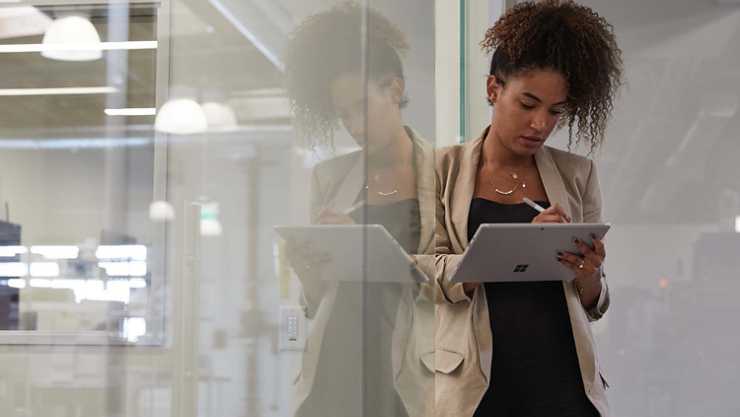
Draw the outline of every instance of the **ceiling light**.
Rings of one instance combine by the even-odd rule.
[[[171,95],[172,99],[165,103],[159,110],[155,122],[155,129],[161,132],[173,134],[192,134],[205,132],[208,127],[208,121],[205,113],[203,109],[195,100],[195,89],[182,86],[174,86],[171,90]]]
[[[58,18],[50,25],[45,34],[42,41],[42,45],[77,44],[100,44],[101,40],[97,30],[87,17],[81,14],[67,14]],[[72,50],[55,50],[51,49],[40,52],[42,56],[49,59],[64,61],[92,61],[102,58],[102,51],[98,49],[86,50],[82,49]]]
[[[234,111],[229,105],[225,104],[225,95],[223,90],[214,88],[204,91],[203,96],[204,103],[201,106],[206,115],[208,123],[209,130],[218,130],[227,131],[234,130],[238,127],[238,123],[236,115]]]
[[[45,258],[50,259],[76,259],[79,254],[79,247],[71,245],[45,246],[38,245],[40,246],[31,246],[30,249],[31,253],[41,255]]]
[[[0,53],[19,53],[42,52],[40,53],[75,52],[81,51],[86,53],[93,52],[102,54],[102,51],[117,50],[139,50],[158,49],[158,41],[126,41],[124,42],[104,42],[92,43],[88,42],[82,43],[77,42],[73,43],[55,44],[10,44],[0,45]]]
[[[202,237],[213,237],[222,235],[223,229],[221,224],[217,217],[219,210],[219,203],[204,203],[201,207],[201,213],[200,232]]]
[[[105,109],[104,111],[106,115],[111,116],[151,116],[156,115],[156,108],[126,108],[122,109]]]
[[[149,208],[149,216],[152,221],[157,222],[163,222],[169,220],[175,219],[175,213],[174,209],[172,205],[166,201],[160,201],[162,200],[152,202]]]
[[[24,88],[4,89],[0,89],[0,96],[32,96],[55,95],[78,95],[101,94],[108,94],[118,92],[118,88],[106,86],[107,87],[80,87],[58,88]]]

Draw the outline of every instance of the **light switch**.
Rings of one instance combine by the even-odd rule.
[[[307,326],[307,321],[304,312],[300,307],[288,306],[280,306],[279,317],[280,322],[279,329],[279,351],[304,351],[306,346]]]

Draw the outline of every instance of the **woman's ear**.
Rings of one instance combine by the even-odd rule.
[[[490,75],[487,80],[487,94],[488,98],[491,102],[495,104],[500,96],[502,91],[504,87],[503,83],[498,80],[496,76]]]
[[[395,104],[399,104],[403,99],[405,92],[405,81],[398,77],[394,77],[391,81],[389,88],[389,91],[392,99]]]

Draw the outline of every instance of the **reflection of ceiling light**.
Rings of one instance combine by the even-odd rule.
[[[126,259],[143,261],[147,259],[147,247],[143,245],[99,245],[96,251],[96,257],[99,259]]]
[[[224,232],[221,224],[217,217],[219,211],[219,207],[218,203],[204,203],[201,207],[201,215],[200,230],[201,236],[208,237],[220,236]]]
[[[147,263],[143,261],[121,262],[101,262],[98,263],[98,267],[105,270],[107,275],[112,276],[144,276],[147,272]]]
[[[42,45],[87,44],[100,44],[101,40],[97,30],[87,17],[79,14],[68,14],[58,18],[50,25],[45,34],[42,41]],[[102,50],[98,49],[57,50],[49,49],[41,52],[42,56],[49,59],[64,61],[92,61],[102,58]]]
[[[29,283],[31,287],[40,288],[51,288],[51,280],[45,279],[40,279],[36,278],[30,280]]]
[[[226,98],[223,89],[211,88],[204,91],[202,99],[203,103],[201,106],[207,118],[209,130],[222,131],[232,131],[238,128],[238,124],[236,115],[234,111],[229,105],[225,104]]]
[[[43,35],[48,27],[52,23],[52,19],[35,7],[18,5],[11,7],[4,7],[0,9],[0,38],[5,39]],[[0,4],[9,3],[7,0],[0,0]],[[19,0],[16,0],[11,2],[19,3]]]
[[[192,134],[205,132],[208,127],[208,122],[205,113],[200,105],[195,101],[197,90],[186,86],[172,86],[170,94],[170,99],[158,110],[155,122],[155,129],[161,132],[175,134]]]
[[[225,104],[214,102],[207,102],[201,105],[206,116],[209,129],[220,130],[236,129],[238,126],[237,118],[232,108]]]
[[[49,95],[77,95],[100,94],[118,93],[118,88],[105,86],[107,87],[81,87],[59,88],[26,88],[4,89],[0,89],[0,96],[26,96]]]
[[[738,233],[740,233],[740,216],[737,216],[735,219],[735,231]]]
[[[17,279],[9,279],[8,282],[8,286],[12,288],[16,288],[21,289],[26,287],[26,283],[24,279],[19,279],[15,278]]]
[[[201,133],[207,130],[208,124],[206,115],[202,108],[196,101],[189,99],[177,99],[166,102],[159,111],[155,123],[155,129],[161,132],[175,134],[188,134]]]
[[[171,204],[165,201],[155,201],[150,204],[149,210],[149,216],[152,221],[157,222],[162,222],[174,219],[175,215],[174,209]]]
[[[0,53],[25,53],[38,52],[45,53],[49,52],[53,53],[62,52],[94,52],[102,54],[102,51],[117,50],[140,50],[157,49],[158,45],[158,41],[126,41],[122,42],[79,43],[49,44],[10,44],[0,45]]]
[[[201,235],[205,237],[211,237],[218,236],[222,235],[223,231],[222,225],[218,219],[214,218],[206,219],[201,220],[200,229]]]
[[[111,116],[151,116],[156,115],[156,108],[126,108],[122,109],[105,109],[104,111],[106,115]]]

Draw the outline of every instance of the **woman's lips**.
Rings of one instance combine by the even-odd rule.
[[[539,146],[543,141],[542,139],[534,137],[522,136],[521,138],[524,140],[525,144],[529,145],[530,146]]]

